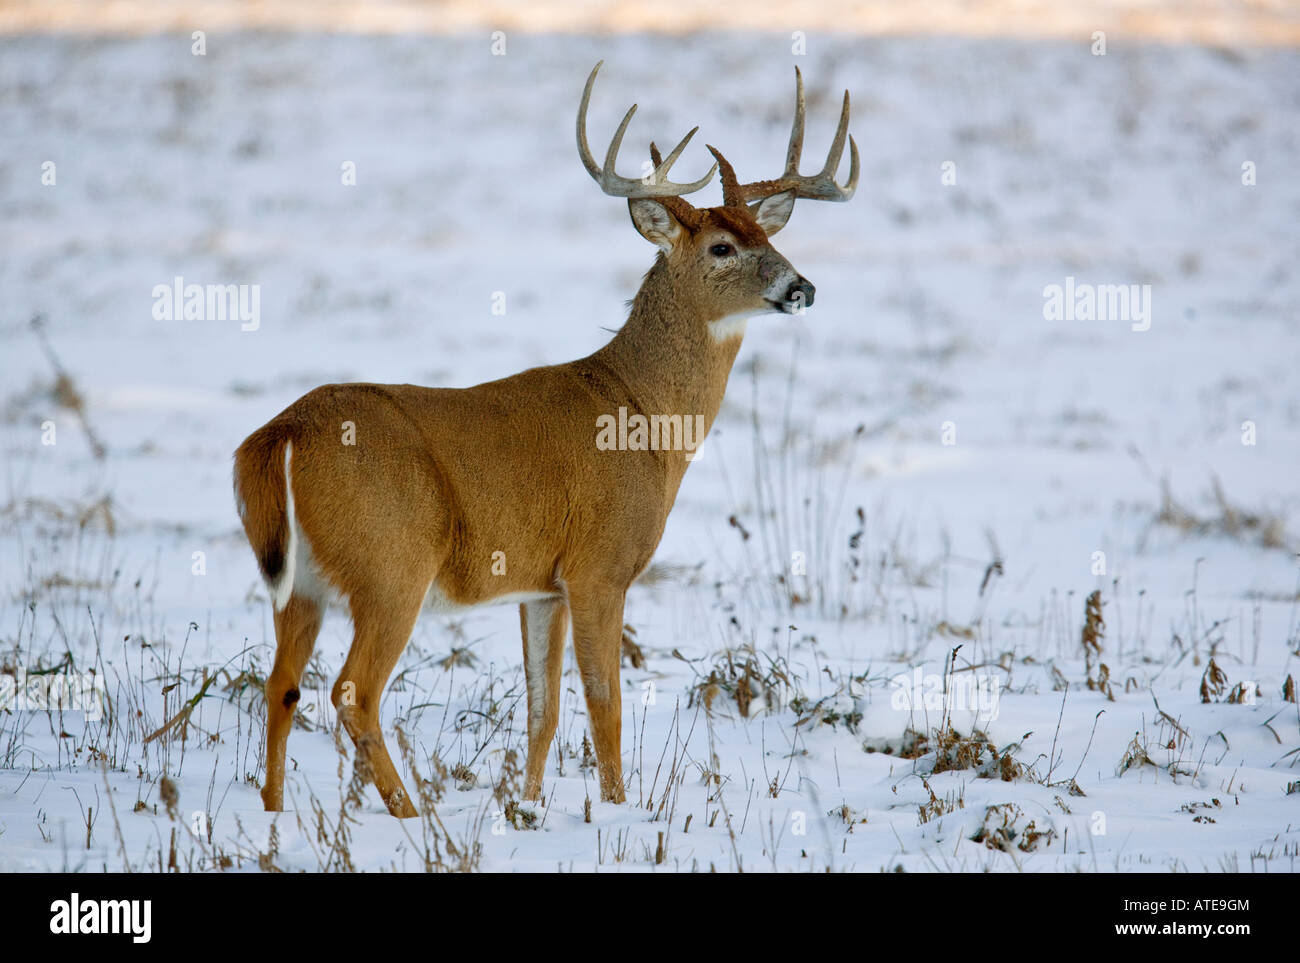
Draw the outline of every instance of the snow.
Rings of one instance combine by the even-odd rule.
[[[674,176],[698,177],[713,142],[748,180],[773,174],[783,161],[796,62],[809,91],[805,170],[825,155],[841,90],[851,90],[862,185],[849,205],[800,202],[775,246],[818,287],[808,315],[750,322],[719,420],[685,482],[650,574],[630,592],[626,616],[647,662],[623,668],[625,805],[599,803],[595,773],[581,766],[586,714],[570,652],[558,735],[533,827],[508,825],[491,788],[526,742],[518,614],[512,606],[420,621],[382,707],[388,748],[397,758],[396,724],[410,735],[420,773],[463,765],[475,783],[449,775],[436,814],[450,838],[479,843],[478,868],[497,871],[881,870],[1295,870],[1300,849],[1300,716],[1281,688],[1300,673],[1295,482],[1300,435],[1297,245],[1300,75],[1294,50],[1111,43],[1099,58],[1084,40],[825,35],[797,58],[782,35],[711,32],[683,36],[512,34],[508,56],[492,57],[482,36],[213,35],[197,58],[187,36],[17,36],[0,39],[1,446],[0,659],[5,671],[96,668],[116,711],[98,722],[79,713],[0,712],[0,870],[159,868],[175,846],[182,869],[341,868],[317,836],[318,813],[336,827],[352,764],[336,747],[328,692],[351,639],[343,610],[330,612],[299,704],[310,727],[290,735],[286,814],[261,812],[261,694],[227,684],[245,668],[266,674],[274,651],[269,602],[234,511],[229,458],[241,439],[309,388],[338,379],[462,386],[589,353],[617,327],[653,252],[580,167],[572,119],[587,71],[604,58],[589,120],[594,145],[638,102],[623,161],[701,125]],[[942,708],[899,708],[894,677],[942,676],[957,645],[955,668],[998,680],[996,716],[956,708],[947,722],[964,737],[977,729],[1025,771],[1009,781],[934,766]],[[368,870],[424,868],[424,823],[392,820],[372,787],[346,824],[350,865]],[[260,322],[154,320],[152,290],[180,275],[187,283],[260,285]],[[1077,283],[1152,286],[1152,323],[1044,319],[1044,288]],[[705,709],[695,686],[746,644],[761,674],[793,682],[755,693],[747,719],[724,686]],[[1100,589],[1112,699],[1085,684],[1084,599]],[[34,313],[108,455],[100,461],[78,416],[50,392],[57,374],[29,322]],[[218,672],[186,735],[144,743]],[[790,608],[773,582],[802,551],[808,572],[787,580],[812,602]],[[1161,482],[1205,526],[1160,522]],[[1206,704],[1199,693],[1212,655],[1228,681]],[[909,729],[927,734],[929,752],[903,759]],[[1226,701],[1241,682],[1258,684],[1253,705]],[[1279,520],[1268,538],[1241,513]],[[467,646],[475,664],[439,664]],[[755,411],[766,451],[754,456]],[[162,787],[180,793],[171,818]],[[1235,516],[1213,499],[1215,478]]]

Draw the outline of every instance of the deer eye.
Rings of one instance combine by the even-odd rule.
[[[710,253],[717,257],[726,257],[734,252],[732,245],[725,243],[714,244],[710,249]]]

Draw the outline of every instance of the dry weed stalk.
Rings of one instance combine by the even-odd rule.
[[[1085,620],[1081,635],[1081,643],[1084,651],[1086,671],[1086,685],[1089,690],[1102,692],[1109,701],[1115,701],[1110,681],[1110,670],[1106,664],[1100,662],[1105,624],[1102,614],[1101,590],[1095,590],[1087,596],[1085,604]]]

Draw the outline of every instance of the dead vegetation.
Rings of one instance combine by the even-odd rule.
[[[1184,803],[1178,811],[1192,814],[1194,823],[1212,824],[1218,821],[1208,813],[1222,808],[1222,802],[1217,798],[1213,798],[1207,802]]]
[[[982,825],[970,839],[975,842],[982,843],[989,849],[1010,853],[1013,849],[1028,853],[1035,852],[1041,847],[1048,848],[1058,835],[1054,828],[1038,829],[1035,819],[1025,821],[1025,815],[1018,805],[1011,803],[1003,803],[987,807]]]
[[[1140,771],[1147,767],[1165,772],[1176,781],[1180,776],[1194,778],[1204,760],[1199,758],[1193,767],[1191,734],[1179,721],[1161,709],[1153,694],[1156,712],[1156,724],[1154,732],[1149,732],[1145,724],[1142,730],[1136,731],[1126,748],[1116,768],[1116,777],[1122,776],[1128,771]]]
[[[750,410],[751,468],[752,487],[727,518],[727,524],[739,535],[741,568],[734,576],[742,592],[758,609],[780,612],[783,616],[808,615],[839,620],[865,617],[880,605],[882,584],[894,571],[890,557],[900,554],[882,543],[878,566],[868,557],[868,517],[863,506],[847,512],[845,502],[854,454],[867,429],[861,424],[831,440],[818,439],[792,422],[793,399],[797,384],[797,358],[791,359],[782,418],[775,428],[763,424],[759,400],[759,369],[756,363],[749,366],[753,399]]]
[[[1087,598],[1085,604],[1085,620],[1081,635],[1081,642],[1085,657],[1086,685],[1089,690],[1101,692],[1111,702],[1115,701],[1110,681],[1110,671],[1107,665],[1100,661],[1105,624],[1102,615],[1101,590],[1094,590]]]
[[[1160,502],[1152,523],[1173,528],[1188,536],[1201,537],[1224,537],[1269,549],[1290,550],[1285,517],[1279,513],[1262,509],[1252,510],[1233,504],[1228,498],[1218,477],[1214,475],[1211,479],[1208,501],[1214,506],[1211,513],[1201,514],[1179,502],[1173,495],[1167,478],[1160,481]]]
[[[99,529],[111,537],[118,533],[120,510],[111,496],[105,495],[83,501],[67,499],[60,501],[36,497],[13,499],[0,507],[0,517],[13,522],[30,522],[38,519],[48,524],[73,528],[78,531]],[[46,587],[57,587],[57,580],[68,578],[55,573]]]
[[[644,669],[646,662],[645,655],[636,641],[636,629],[629,624],[625,624],[622,631],[620,664],[629,663],[633,669]]]
[[[508,749],[504,752],[497,782],[493,789],[493,797],[499,807],[498,817],[517,829],[529,829],[536,828],[538,821],[538,815],[534,807],[521,802],[524,775],[516,750]]]
[[[845,803],[829,811],[827,815],[842,821],[851,833],[855,826],[868,823],[867,816]]]
[[[48,401],[73,412],[81,425],[96,460],[103,461],[107,453],[107,449],[90,423],[85,397],[61,363],[45,332],[45,317],[37,313],[31,320],[31,326],[55,375],[53,383],[46,394]]]
[[[980,730],[972,730],[969,735],[962,735],[947,720],[927,734],[911,728],[905,730],[901,757],[927,763],[930,775],[953,771],[969,771],[978,777],[1011,782],[1025,778],[1030,774],[1029,769],[1015,759],[1013,750],[1019,748],[1019,742],[1000,749]]]
[[[1250,680],[1241,680],[1229,688],[1230,682],[1228,675],[1216,659],[1216,646],[1212,644],[1210,654],[1199,687],[1200,701],[1204,704],[1223,702],[1227,704],[1255,704],[1258,693],[1257,683]],[[1289,676],[1282,686],[1282,701],[1294,701],[1294,685]],[[1290,686],[1290,697],[1288,698],[1288,686]]]
[[[854,735],[858,732],[863,716],[861,699],[854,693],[854,683],[866,682],[862,676],[850,677],[848,685],[840,684],[834,692],[813,702],[803,695],[798,695],[791,699],[790,707],[798,716],[794,728],[812,728],[824,724],[834,729],[843,726],[846,731]]]
[[[943,680],[943,692],[935,694],[942,709],[938,724],[924,730],[910,725],[905,729],[898,747],[899,757],[917,762],[919,771],[926,771],[932,775],[953,771],[971,772],[978,777],[1009,782],[1032,777],[1032,771],[1015,759],[1014,752],[1022,747],[1018,741],[1000,749],[985,732],[974,726],[965,735],[954,726],[952,717],[953,703],[950,699],[955,672],[954,668],[961,645],[951,650]],[[869,752],[876,751],[875,746],[865,743],[863,749]],[[886,743],[884,751],[889,753],[894,747]]]
[[[750,718],[752,712],[764,711],[774,713],[798,699],[801,695],[796,676],[783,657],[757,652],[752,645],[737,649],[726,649],[716,655],[713,665],[704,673],[674,649],[674,656],[690,664],[698,679],[689,689],[688,708],[701,704],[708,713],[716,711],[719,697],[734,703],[740,719]]]
[[[1206,703],[1217,702],[1227,686],[1228,678],[1226,674],[1218,665],[1212,654],[1209,659],[1200,684],[1199,691],[1201,702]]]
[[[964,790],[956,789],[948,792],[941,800],[923,776],[921,782],[929,797],[927,801],[918,806],[918,820],[920,824],[924,824],[961,809],[965,809]]]

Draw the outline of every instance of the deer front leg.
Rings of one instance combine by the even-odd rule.
[[[597,758],[602,800],[620,804],[625,798],[621,768],[621,713],[620,658],[625,590],[604,588],[582,591],[570,584],[569,605],[572,618],[575,655],[583,683]]]
[[[540,800],[544,765],[558,724],[560,691],[565,639],[568,630],[569,612],[565,601],[557,598],[525,603],[520,606],[525,671],[527,684],[528,746],[524,795],[526,799]]]

